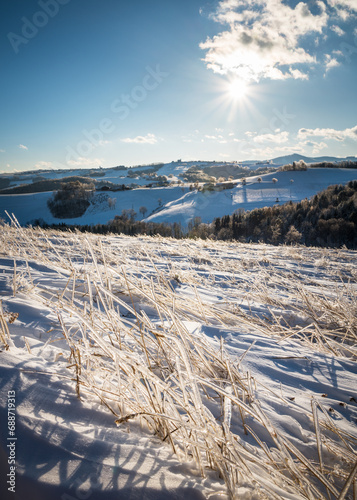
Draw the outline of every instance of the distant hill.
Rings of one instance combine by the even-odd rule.
[[[101,185],[97,181],[80,176],[72,176],[68,177],[64,177],[60,179],[56,180],[52,179],[48,180],[43,180],[29,184],[25,184],[13,187],[10,187],[0,190],[0,195],[13,195],[20,194],[37,193],[57,190],[60,189],[63,183],[75,182],[78,181],[87,185],[92,184]]]
[[[330,162],[338,161],[336,162],[343,161],[356,161],[357,159],[357,157],[355,156],[349,156],[345,158],[338,158],[326,156],[322,156],[320,157],[316,157],[314,160],[317,162],[322,162],[326,161],[327,162],[332,161]]]
[[[296,153],[289,155],[278,157],[272,159],[271,162],[280,165],[293,163],[294,161],[298,161],[302,160],[306,163],[312,163],[325,162],[323,161],[330,162],[335,162],[352,160],[356,160],[356,157],[341,158],[329,156],[314,157],[310,157],[304,156]]]

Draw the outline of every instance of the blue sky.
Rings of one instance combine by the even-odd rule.
[[[1,3],[0,34],[1,93],[0,98],[0,172],[45,168],[62,168],[131,165],[179,159],[226,160],[266,159],[294,152],[311,156],[333,155],[342,157],[356,154],[357,138],[356,98],[357,64],[357,0],[337,0],[297,1],[283,0],[165,1],[161,0],[124,2],[112,0],[14,0]]]

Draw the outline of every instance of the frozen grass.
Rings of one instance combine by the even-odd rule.
[[[260,395],[268,390],[244,365],[245,352],[238,358],[231,355],[222,338],[211,338],[203,332],[209,327],[226,328],[242,336],[257,333],[280,343],[291,340],[303,349],[355,363],[357,356],[357,317],[355,252],[349,251],[231,244],[219,242],[176,240],[158,238],[100,237],[73,233],[60,233],[21,228],[14,219],[11,225],[3,225],[0,238],[1,254],[14,259],[13,294],[21,293],[37,300],[56,312],[60,328],[68,346],[67,363],[79,398],[96,397],[106,406],[118,426],[137,418],[163,441],[170,444],[179,459],[191,462],[203,476],[208,468],[215,470],[224,479],[229,497],[236,499],[242,486],[251,490],[251,498],[332,499],[353,498],[357,437],[340,426],[319,401],[312,395],[310,406],[303,409],[303,415],[310,430],[308,448],[280,430],[265,408]],[[63,281],[62,289],[33,278],[29,264],[32,260],[57,272]],[[6,349],[12,348],[7,316],[0,308],[0,336]],[[294,399],[270,392],[287,416],[294,410]],[[190,321],[202,325],[202,331],[189,329]],[[290,358],[306,359],[298,352]]]

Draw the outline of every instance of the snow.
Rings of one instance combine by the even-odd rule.
[[[247,183],[244,187],[239,180],[235,181],[237,185],[232,189],[209,191],[202,192],[197,190],[189,191],[188,186],[182,187],[141,188],[125,191],[98,193],[92,201],[92,205],[82,217],[73,219],[55,219],[51,214],[47,206],[47,201],[52,193],[44,193],[17,195],[0,195],[0,217],[7,219],[5,211],[14,214],[22,225],[33,222],[37,219],[42,219],[49,224],[63,222],[69,224],[106,224],[124,209],[133,209],[137,214],[137,220],[142,220],[142,215],[138,210],[144,205],[147,209],[144,220],[155,222],[180,222],[185,228],[194,217],[201,217],[202,221],[206,223],[212,222],[215,217],[221,217],[232,213],[238,209],[249,210],[291,201],[296,202],[311,196],[333,184],[344,184],[351,180],[355,180],[357,175],[356,170],[350,169],[310,169],[306,171],[278,172],[261,176],[262,182],[257,182],[258,176],[247,177]],[[107,196],[116,200],[114,208],[109,208],[107,201],[99,201]],[[171,172],[180,171],[181,165],[174,164],[170,166]],[[122,185],[121,179],[109,177]],[[127,171],[113,171],[115,175],[124,173]],[[164,166],[165,171],[169,172],[169,167]],[[139,182],[148,183],[143,178]],[[130,183],[135,180],[126,178]],[[273,177],[279,181],[273,183]],[[189,164],[183,167],[188,168]]]
[[[134,423],[130,429],[121,429],[113,425],[113,418],[98,405],[87,401],[79,402],[71,384],[57,373],[53,374],[54,368],[46,356],[46,349],[39,349],[38,341],[32,350],[40,352],[38,356],[26,354],[20,348],[0,356],[2,385],[0,402],[2,423],[7,422],[7,392],[15,390],[17,395],[16,426],[17,444],[16,448],[17,464],[16,497],[8,493],[4,479],[1,480],[0,493],[2,499],[13,498],[45,499],[82,498],[109,499],[147,498],[152,500],[169,498],[180,499],[184,497],[200,500],[204,498],[201,492],[206,482],[186,473],[184,465],[179,464],[171,451]],[[1,465],[2,472],[9,468],[3,457]],[[4,442],[2,442],[2,456],[6,452]]]
[[[47,206],[47,200],[51,197],[52,192],[21,195],[4,195],[0,196],[0,217],[7,219],[5,211],[9,213],[14,213],[16,217],[22,225],[38,219],[44,219],[48,224],[64,222],[70,224],[89,224],[106,223],[113,219],[117,215],[121,214],[123,209],[133,209],[137,214],[138,221],[143,217],[139,211],[141,206],[146,206],[148,214],[160,208],[159,200],[161,199],[163,205],[181,196],[182,194],[182,189],[178,187],[163,188],[140,189],[103,193],[98,193],[93,200],[94,205],[88,208],[86,212],[82,217],[67,219],[57,219],[52,216]],[[107,201],[101,203],[97,206],[96,200],[104,197],[109,198],[116,199],[115,208],[110,209]]]
[[[114,421],[150,404],[141,398],[143,381],[151,387],[154,407],[162,392],[175,397],[181,417],[172,410],[169,396],[166,400],[168,419],[190,419],[183,401],[186,397],[195,422],[191,435],[212,447],[226,436],[228,440],[222,447],[221,467],[230,452],[235,459],[226,463],[226,474],[239,474],[233,497],[251,500],[262,498],[294,499],[326,498],[326,486],[338,497],[356,461],[357,445],[356,255],[354,251],[166,239],[162,238],[103,237],[57,233],[3,226],[0,236],[0,295],[2,304],[1,329],[10,348],[0,351],[0,458],[2,474],[7,470],[7,391],[16,391],[16,496],[8,492],[4,479],[0,480],[0,498],[73,499],[228,499],[227,483],[205,464],[203,478],[192,455],[185,456],[180,424],[173,423],[172,437],[178,452],[174,454],[168,439],[161,441],[148,420],[137,415],[116,425]],[[169,364],[161,373],[159,360],[165,345]],[[158,362],[150,371],[145,352]],[[80,352],[82,372],[75,371]],[[115,336],[119,335],[121,347],[117,349]],[[76,381],[81,380],[79,400]],[[350,487],[345,498],[353,499]],[[138,383],[133,374],[139,369]],[[144,337],[147,350],[141,348]]]
[[[200,217],[203,223],[209,223],[216,217],[220,217],[231,214],[238,209],[249,210],[275,205],[278,199],[278,203],[284,203],[290,201],[296,202],[308,198],[334,184],[344,184],[351,180],[355,180],[357,176],[356,170],[348,169],[309,169],[305,171],[277,172],[261,176],[262,182],[257,182],[258,176],[247,177],[247,185],[243,185],[240,181],[236,179],[237,187],[221,191],[191,192],[168,204],[158,213],[148,217],[147,220],[157,222],[181,222],[185,227],[193,217]],[[276,183],[272,182],[273,177],[277,179]]]

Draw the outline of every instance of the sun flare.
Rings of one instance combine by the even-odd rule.
[[[228,83],[228,92],[230,96],[233,100],[237,100],[237,101],[242,99],[247,96],[248,90],[248,86],[247,84],[244,80],[236,79]]]

